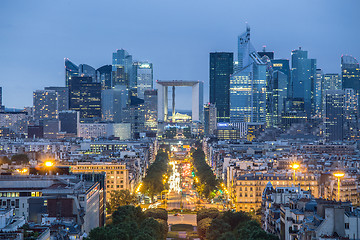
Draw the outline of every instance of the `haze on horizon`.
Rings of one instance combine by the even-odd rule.
[[[323,69],[324,73],[340,73],[340,58],[342,54],[347,54],[360,58],[360,33],[358,29],[360,1],[356,0],[341,1],[312,0],[294,1],[281,0],[275,1],[257,0],[248,2],[232,0],[217,1],[213,0],[182,1],[160,0],[112,1],[76,0],[50,1],[46,0],[20,1],[2,0],[0,4],[0,69],[1,73],[0,84],[3,89],[3,102],[6,106],[19,108],[32,105],[32,91],[49,86],[64,86],[64,58],[68,58],[76,64],[86,63],[96,68],[106,64],[111,64],[111,55],[114,50],[123,48],[133,55],[134,60],[148,60],[154,64],[154,80],[201,80],[205,82],[204,89],[205,102],[208,101],[209,53],[216,51],[237,51],[237,36],[245,30],[245,21],[251,26],[251,41],[257,50],[261,52],[263,44],[267,46],[267,50],[275,52],[275,58],[291,58],[291,50],[300,47],[309,52],[309,58],[317,58],[317,67]],[[177,88],[176,109],[190,109],[191,89]]]

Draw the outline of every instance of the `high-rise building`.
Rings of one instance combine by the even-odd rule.
[[[112,86],[112,65],[104,65],[96,70],[98,74],[98,80],[101,84],[103,90],[106,89],[110,89]]]
[[[113,53],[112,64],[112,70],[113,86],[118,85],[125,85],[130,88],[135,87],[135,83],[131,81],[133,79],[132,74],[132,55],[128,55],[130,54],[125,50],[121,49]]]
[[[217,122],[230,122],[230,75],[232,74],[234,69],[233,64],[233,53],[229,52],[215,52],[210,54],[210,91],[209,96],[211,104],[215,104],[217,109]]]
[[[42,120],[57,119],[58,109],[58,96],[56,91],[52,90],[36,90],[33,94],[33,96],[34,116],[35,120]]]
[[[101,119],[101,83],[97,83],[92,81],[92,77],[87,77],[73,76],[69,82],[69,110],[80,111],[80,117],[82,121],[92,121]]]
[[[135,78],[134,87],[136,87],[137,97],[144,99],[144,91],[153,89],[153,67],[152,63],[144,62],[134,62],[133,65],[133,78]]]
[[[79,67],[72,62],[68,59],[66,57],[65,62],[65,86],[68,87],[69,80],[70,80],[72,76],[78,76],[79,74]]]
[[[288,82],[288,76],[284,73],[280,71],[277,70],[273,72],[273,92],[272,96],[273,108],[273,123],[276,127],[281,125],[281,119],[282,115],[286,112],[285,110],[286,102],[288,95],[287,96],[288,90],[287,92]]]
[[[358,61],[354,58],[354,57],[346,55],[341,56],[341,61],[342,81],[342,87],[343,89],[347,88],[351,88],[355,90],[355,91],[359,96],[360,88],[360,69]]]
[[[324,75],[322,70],[320,69],[316,69],[316,72],[314,86],[314,97],[315,111],[314,113],[317,118],[321,118],[322,110],[322,92],[323,81]]]
[[[79,125],[80,121],[80,116],[78,111],[75,111],[70,110],[66,111],[61,111],[59,112],[60,130],[61,132],[65,132],[69,134],[74,134],[72,135],[77,136],[78,132]]]
[[[69,109],[69,92],[68,87],[45,87],[45,90],[55,90],[53,91],[57,92],[58,98],[58,111],[64,111]]]
[[[333,74],[327,73],[329,74],[325,74],[323,78],[323,91],[330,90],[341,90],[342,88],[342,82],[340,77],[339,74]]]
[[[145,90],[144,93],[144,103],[145,125],[145,129],[148,131],[156,132],[157,130],[157,108],[158,94],[157,90]]]
[[[342,141],[344,137],[343,131],[344,123],[343,117],[344,109],[344,90],[329,90],[325,92],[325,139],[328,141]]]
[[[275,121],[275,119],[277,116],[274,111],[275,108],[274,103],[274,84],[273,73],[273,69],[270,57],[273,57],[273,54],[268,54],[264,51],[262,55],[261,60],[265,65],[266,63],[266,124],[268,127],[275,126],[276,119]]]
[[[119,123],[122,121],[123,115],[123,109],[127,106],[128,98],[128,90],[126,86],[122,85],[116,85],[116,86],[110,89],[106,89],[102,90],[101,96],[102,114],[102,120],[112,122]]]
[[[131,129],[132,137],[136,139],[140,137],[140,133],[146,132],[145,131],[145,127],[144,129],[145,123],[145,122],[144,100],[131,96],[130,99],[131,99],[130,103],[124,110],[124,115],[123,122],[132,124],[131,125]]]
[[[266,69],[267,65],[261,59],[250,42],[250,29],[248,26],[246,32],[239,36],[238,62],[238,71],[233,74],[230,79],[230,122],[243,122],[266,123]]]
[[[349,88],[345,88],[347,89],[344,89],[345,94],[344,99],[344,138],[348,140],[359,140],[360,136],[358,120],[358,96],[355,91],[356,90]]]
[[[314,83],[316,71],[316,59],[308,59],[308,52],[301,49],[301,48],[292,51],[292,66],[291,70],[293,87],[292,98],[300,98],[304,99],[304,105],[305,111],[308,117],[315,113],[314,88]]]
[[[85,76],[92,77],[93,81],[93,82],[97,82],[97,73],[95,69],[91,66],[86,64],[80,64],[79,67],[79,75],[81,76]]]
[[[215,104],[207,103],[209,104],[205,104],[204,109],[204,132],[206,136],[212,135],[216,135],[217,125],[217,110]]]

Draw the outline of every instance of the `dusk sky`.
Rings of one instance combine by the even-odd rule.
[[[112,51],[123,48],[133,55],[134,60],[148,60],[154,64],[154,80],[201,80],[205,82],[204,93],[206,102],[208,100],[209,64],[209,53],[215,51],[237,51],[237,36],[245,30],[245,21],[251,26],[251,40],[255,48],[260,51],[263,45],[267,45],[267,50],[275,51],[275,58],[290,58],[291,50],[300,47],[309,51],[309,58],[317,58],[317,67],[322,69],[326,73],[340,73],[340,58],[342,54],[349,54],[360,59],[360,0],[304,0],[300,1],[282,0],[253,0],[249,1],[231,0],[186,0],[182,1],[162,0],[103,0],[99,1],[85,0],[0,0],[0,85],[3,89],[3,101],[6,106],[20,108],[32,105],[32,91],[49,86],[64,86],[64,58],[68,58],[76,64],[86,63],[96,68],[106,64],[111,64]],[[177,109],[191,109],[191,88],[177,89]]]

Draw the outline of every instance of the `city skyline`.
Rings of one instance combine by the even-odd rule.
[[[204,100],[208,102],[209,70],[209,52],[236,52],[237,38],[245,29],[247,21],[252,29],[252,41],[255,48],[260,52],[263,45],[267,45],[267,51],[275,51],[275,58],[291,59],[291,51],[300,46],[309,53],[309,58],[317,59],[317,65],[326,73],[340,73],[340,58],[342,54],[348,54],[360,58],[360,48],[356,40],[359,34],[351,30],[356,28],[356,5],[360,5],[358,1],[349,1],[353,4],[345,5],[338,2],[328,5],[321,1],[314,3],[306,0],[301,6],[295,6],[298,12],[304,13],[304,18],[293,18],[294,6],[284,0],[276,4],[265,1],[255,3],[237,3],[233,1],[218,3],[206,1],[200,1],[193,3],[169,3],[165,1],[157,1],[149,3],[144,1],[118,3],[106,2],[100,6],[87,1],[85,6],[83,1],[75,2],[70,1],[49,3],[45,1],[28,2],[20,1],[18,5],[8,1],[3,1],[1,10],[1,29],[5,37],[0,40],[1,48],[0,68],[3,74],[0,84],[3,88],[3,102],[5,106],[19,108],[32,105],[32,92],[47,86],[64,86],[64,58],[68,58],[76,64],[87,64],[96,68],[111,63],[111,54],[117,49],[124,49],[134,56],[134,60],[148,61],[154,64],[154,80],[170,80],[175,79],[204,81]],[[186,89],[179,89],[178,95],[183,100],[191,97]],[[191,103],[177,100],[179,109],[190,109]],[[123,12],[123,16],[116,18],[117,9],[122,8],[135,10]],[[98,12],[107,12],[99,18],[95,17]],[[342,17],[338,12],[346,12],[346,17]],[[126,20],[123,24],[115,24],[117,18],[120,22]],[[213,18],[219,15],[223,18]],[[346,32],[346,38],[341,34]],[[264,7],[259,8],[259,3]]]

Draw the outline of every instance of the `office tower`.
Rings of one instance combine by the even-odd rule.
[[[60,111],[59,114],[60,127],[60,131],[63,132],[77,136],[80,120],[80,116],[78,111],[66,110],[68,111]]]
[[[354,57],[346,55],[341,56],[341,61],[342,81],[342,87],[343,89],[347,88],[351,88],[355,90],[355,91],[359,96],[360,88],[360,70],[358,61],[354,58]]]
[[[358,121],[358,96],[355,91],[356,90],[349,88],[345,88],[347,89],[344,89],[345,94],[344,99],[344,138],[348,140],[358,140],[360,137]]]
[[[104,65],[96,70],[98,73],[98,80],[101,84],[103,90],[106,89],[110,89],[112,86],[112,65]]]
[[[78,76],[79,74],[79,67],[72,62],[68,59],[66,57],[65,62],[65,86],[68,87],[69,80],[70,80],[72,76]]]
[[[301,47],[297,50],[292,50],[292,66],[291,70],[293,87],[292,98],[301,98],[304,100],[304,104],[305,112],[309,118],[315,111],[315,104],[313,90],[314,92],[314,83],[316,71],[316,59],[308,59],[308,52],[301,49]]]
[[[204,130],[205,136],[214,135],[216,134],[217,124],[217,110],[215,104],[207,103],[209,104],[205,104],[204,109]]]
[[[325,74],[323,78],[323,91],[330,90],[341,90],[342,88],[342,82],[340,77],[339,74],[331,74],[327,73],[329,74]]]
[[[125,123],[129,123],[131,124],[131,128],[132,138],[136,138],[134,139],[140,138],[140,133],[146,132],[144,128],[145,124],[145,115],[144,104],[144,100],[136,97],[131,96],[130,99],[130,104],[124,109],[124,113],[123,122]]]
[[[274,73],[275,71],[279,71],[283,73],[287,76],[287,97],[293,96],[292,95],[292,90],[291,77],[290,64],[288,59],[273,59],[275,60],[271,60]]]
[[[77,76],[71,78],[69,82],[69,110],[80,111],[80,117],[81,121],[93,121],[101,119],[101,83],[96,83],[92,81],[92,77],[83,77]]]
[[[118,85],[126,85],[126,86],[131,88],[135,87],[135,83],[131,81],[132,77],[132,55],[131,55],[126,51],[122,49],[113,53],[112,64],[112,70],[113,86]]]
[[[322,110],[322,94],[323,90],[322,90],[324,75],[322,70],[320,69],[316,69],[316,72],[314,86],[314,93],[315,115],[317,118],[321,118]]]
[[[157,130],[157,108],[158,94],[157,90],[145,90],[144,93],[144,104],[145,124],[145,129],[148,131],[156,132]]]
[[[343,122],[344,96],[344,90],[329,90],[325,92],[325,137],[326,141],[342,141],[344,136],[343,133],[343,128],[344,120]]]
[[[272,98],[273,106],[273,123],[276,127],[281,125],[281,119],[282,115],[286,112],[285,106],[288,95],[287,96],[288,90],[287,92],[288,82],[288,76],[284,73],[280,71],[277,70],[273,72],[273,95],[272,93],[273,100]]]
[[[261,52],[257,52],[258,54],[261,58],[265,56],[267,56],[270,60],[274,60],[274,52],[272,52],[266,51],[266,46],[264,46],[262,51]]]
[[[232,75],[230,79],[230,122],[243,122],[266,123],[266,70],[267,64],[262,61],[250,42],[250,29],[248,26],[245,33],[239,36],[239,45],[238,54],[239,70]]]
[[[93,81],[93,82],[97,82],[97,75],[96,71],[92,66],[85,64],[80,64],[79,67],[79,75],[83,77],[85,76],[90,77],[92,77]]]
[[[144,91],[147,90],[153,89],[153,67],[152,63],[144,62],[134,62],[133,65],[133,71],[134,85],[136,89],[137,95],[138,98],[144,99]]]
[[[116,85],[116,86],[110,89],[108,89],[102,90],[101,94],[102,116],[102,120],[104,121],[108,121],[112,122],[119,123],[122,121],[123,115],[123,109],[127,106],[128,98],[128,90],[126,86],[122,85]]]
[[[211,104],[215,104],[217,109],[217,122],[230,122],[230,76],[233,72],[233,53],[227,52],[215,52],[210,54],[210,91],[209,96]]]
[[[69,109],[69,92],[68,87],[45,87],[45,90],[53,90],[57,93],[58,97],[58,111],[64,111]]]
[[[47,139],[56,139],[58,134],[60,130],[60,121],[57,119],[53,119],[49,120],[45,120],[43,123],[43,137]]]
[[[35,120],[42,120],[57,119],[58,109],[58,96],[56,91],[52,90],[36,90],[33,94],[34,117]]]

